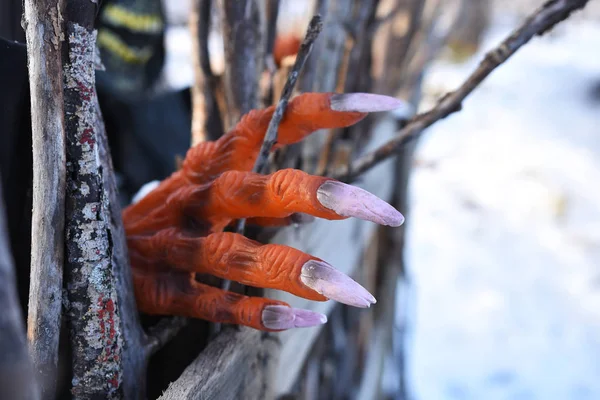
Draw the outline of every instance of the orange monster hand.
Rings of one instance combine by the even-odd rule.
[[[299,214],[334,220],[355,217],[385,225],[398,226],[405,220],[399,212],[379,198],[361,189],[324,177],[312,176],[298,170],[281,170],[267,176],[251,172],[275,107],[262,110],[252,110],[228,133],[215,142],[200,143],[189,150],[181,170],[174,173],[138,202],[125,209],[123,215],[133,272],[136,300],[141,311],[150,314],[187,316],[216,322],[246,325],[260,330],[273,331],[318,325],[327,321],[324,315],[306,310],[295,309],[280,301],[244,296],[206,285],[195,280],[195,273],[209,274],[256,287],[280,289],[311,300],[322,301],[331,299],[357,307],[369,307],[376,299],[360,285],[322,260],[287,246],[258,243],[238,234],[221,232],[235,219],[250,218],[257,223],[276,226],[287,225]],[[279,127],[277,147],[298,142],[315,130],[350,126],[365,117],[368,112],[389,110],[400,106],[399,101],[385,96],[361,94],[306,93],[291,100]]]

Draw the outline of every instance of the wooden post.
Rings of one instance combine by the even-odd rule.
[[[67,3],[65,15],[65,45],[67,49],[63,63],[65,121],[67,157],[66,248],[65,276],[68,304],[66,308],[66,315],[70,330],[73,372],[71,392],[75,398],[144,398],[146,353],[145,337],[138,323],[134,297],[132,293],[130,270],[127,260],[126,245],[107,142],[95,88],[96,32],[93,27],[98,5],[93,2],[80,2],[71,0]]]
[[[33,144],[33,196],[30,288],[28,318],[28,338],[35,367],[42,385],[44,398],[55,394],[62,300],[65,198],[65,178],[66,168],[61,51],[64,38],[62,19],[64,14],[64,2],[60,0],[26,0],[24,16],[26,31],[29,70]]]

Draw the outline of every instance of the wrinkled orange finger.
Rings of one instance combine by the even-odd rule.
[[[176,315],[207,320],[212,322],[242,325],[265,331],[279,331],[292,328],[313,326],[325,323],[328,319],[324,315],[307,310],[295,309],[283,302],[264,298],[250,297],[226,291],[203,284],[194,280],[189,273],[176,272],[149,272],[133,268],[133,276],[136,298],[139,310],[145,313],[155,315]]]
[[[275,105],[263,110],[253,110],[244,116],[234,128],[215,142],[204,142],[195,146],[188,151],[181,170],[174,173],[144,198],[126,208],[123,213],[126,229],[128,224],[143,218],[152,210],[160,206],[173,192],[190,183],[199,184],[209,182],[223,172],[231,170],[250,171],[253,167],[270,121],[275,109]],[[327,93],[305,93],[294,98],[289,103],[278,130],[278,143],[275,147],[298,142],[311,133],[319,129],[338,128],[352,125],[364,118],[368,112],[384,111],[394,109],[403,104],[400,100],[386,96],[362,93],[343,94]]]
[[[346,127],[354,124],[362,119],[370,112],[384,111],[394,109],[403,104],[400,100],[386,96],[362,93],[343,94],[327,93],[305,93],[296,97],[289,102],[278,130],[278,143],[275,148],[288,144],[297,143],[316,130]],[[275,109],[275,105],[262,110],[253,110],[243,116],[239,123],[228,133],[215,142],[215,146],[196,146],[188,151],[183,167],[188,178],[195,183],[206,182],[196,180],[202,177],[211,178],[225,171],[233,170],[250,171],[254,164]]]
[[[384,225],[400,226],[405,219],[396,209],[374,195],[362,189],[328,178],[310,175],[300,170],[284,169],[269,175],[262,175],[250,172],[232,171],[226,172],[210,184],[184,187],[144,218],[128,226],[127,233],[132,235],[149,233],[172,227],[188,225],[186,220],[209,222],[211,232],[219,232],[234,219],[253,217],[282,218],[288,217],[294,213],[302,213],[331,220],[336,220],[354,217]]]
[[[210,221],[218,227],[221,218],[244,218],[248,217],[285,218],[297,212],[331,220],[336,220],[355,217],[384,225],[399,226],[404,222],[403,216],[389,204],[364,190],[329,178],[310,175],[302,171],[293,169],[284,169],[269,175],[262,175],[248,172],[234,171],[226,172],[210,184],[199,190],[191,189],[187,199],[182,198],[185,215],[192,215]]]
[[[176,229],[163,230],[151,237],[128,237],[128,244],[131,251],[145,256],[154,262],[190,272],[204,273],[239,282],[246,285],[282,290],[310,300],[323,301],[330,299],[356,307],[369,307],[376,299],[359,284],[324,261],[291,247],[275,244],[262,244],[235,233],[218,233],[203,237],[191,237],[183,234]]]

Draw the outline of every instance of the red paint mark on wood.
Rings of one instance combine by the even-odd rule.
[[[95,143],[94,132],[92,128],[89,127],[84,129],[79,140],[80,145],[81,144],[88,144],[92,150]]]

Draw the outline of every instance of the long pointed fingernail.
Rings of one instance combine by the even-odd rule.
[[[309,260],[302,266],[300,278],[303,284],[320,294],[330,299],[349,305],[362,308],[367,308],[372,304],[376,303],[376,299],[362,286],[346,275],[342,273],[323,261]]]
[[[336,181],[330,180],[322,184],[317,191],[317,198],[322,205],[327,208],[332,210],[341,216],[348,217],[355,217],[384,225],[396,227],[403,224],[404,218],[402,214],[389,204],[363,189]]]
[[[377,112],[393,110],[402,107],[410,107],[405,101],[395,98],[387,96],[367,93],[351,93],[347,94],[335,94],[330,97],[330,108],[335,111],[350,112]]]
[[[281,305],[270,305],[264,307],[262,314],[262,323],[267,329],[278,330],[282,330],[294,328],[318,326],[327,322],[327,317],[323,314],[307,310],[293,308]]]

